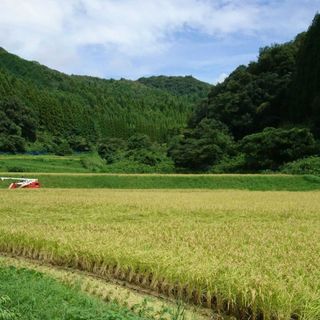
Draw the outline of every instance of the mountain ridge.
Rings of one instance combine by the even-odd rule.
[[[138,81],[124,79],[118,80],[79,75],[68,75],[64,73],[47,67],[39,63],[23,59],[1,48],[0,53],[0,92],[1,100],[15,99],[24,104],[36,114],[37,133],[46,132],[50,135],[63,137],[72,136],[79,136],[94,142],[108,137],[125,138],[138,133],[149,135],[153,140],[160,141],[166,140],[172,131],[184,126],[194,106],[202,98],[196,95],[183,95],[146,85]],[[209,92],[210,85],[203,84]],[[170,81],[174,83],[175,78],[171,76]],[[203,83],[198,80],[194,79],[197,83]],[[181,83],[181,78],[176,79]]]

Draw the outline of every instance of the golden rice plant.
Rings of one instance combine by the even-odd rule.
[[[84,190],[43,189],[14,191],[0,190],[0,251],[41,260],[57,265],[67,266],[94,273],[104,277],[132,283],[146,290],[152,290],[161,294],[212,308],[219,312],[233,315],[240,319],[320,319],[320,192],[271,192],[184,190]]]

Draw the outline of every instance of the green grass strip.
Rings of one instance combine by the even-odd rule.
[[[114,304],[105,304],[97,299],[69,287],[41,273],[26,269],[17,269],[14,267],[0,267],[0,319],[15,320],[15,319],[24,320],[51,320],[58,319],[73,320],[77,319],[86,320],[135,320],[142,319],[127,309]]]
[[[6,173],[1,176],[17,176],[38,178],[44,188],[102,188],[125,189],[230,189],[245,190],[268,191],[305,191],[320,190],[320,178],[315,176],[281,175],[184,175],[127,175],[105,174],[42,174],[36,173],[30,174],[16,173],[18,174]],[[8,187],[9,182],[1,182],[0,188],[4,188]]]

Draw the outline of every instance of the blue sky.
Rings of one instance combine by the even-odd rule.
[[[71,74],[83,74],[108,78],[123,78],[136,79],[143,76],[160,75],[192,75],[202,80],[212,83],[220,81],[236,67],[240,64],[245,64],[256,58],[260,47],[291,40],[297,33],[306,30],[316,12],[320,10],[320,0],[0,0],[0,46],[29,60],[35,60],[52,68]]]

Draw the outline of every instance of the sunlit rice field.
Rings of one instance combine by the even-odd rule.
[[[104,276],[117,278],[163,294],[208,307],[246,319],[262,318],[267,319],[319,319],[320,313],[320,192],[271,192],[224,190],[119,190],[97,189],[42,189],[38,190],[0,190],[0,251],[43,260],[50,263],[78,268]]]

